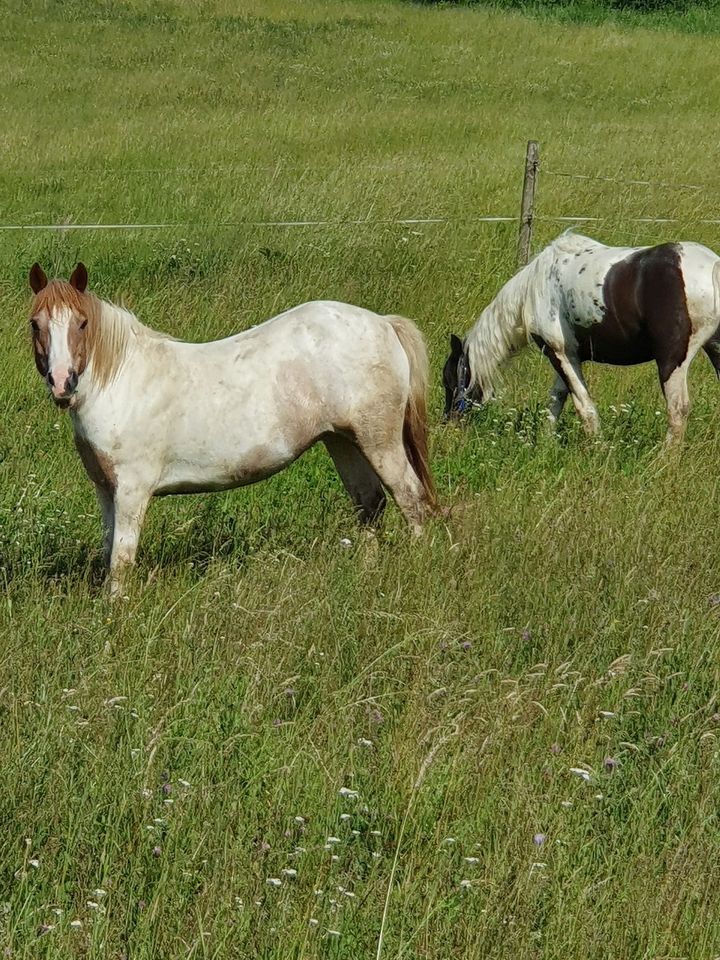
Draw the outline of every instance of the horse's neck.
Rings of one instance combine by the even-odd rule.
[[[526,268],[505,284],[492,303],[485,308],[467,338],[467,350],[469,358],[472,383],[481,386],[484,392],[492,393],[496,385],[499,369],[508,358],[527,342],[527,332],[525,326],[525,303],[529,279]]]
[[[526,267],[507,282],[493,301],[482,313],[477,322],[476,327],[481,339],[500,334],[504,342],[513,350],[518,345],[516,341],[525,339],[524,328],[524,308],[529,280]]]

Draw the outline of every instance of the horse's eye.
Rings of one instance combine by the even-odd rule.
[[[84,330],[86,328],[88,321],[89,320],[85,319],[80,323],[80,330]]]
[[[37,321],[33,318],[30,322],[31,328],[36,334],[39,330],[39,325]]]

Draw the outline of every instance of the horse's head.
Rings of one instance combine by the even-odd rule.
[[[482,392],[475,386],[473,400],[469,399],[468,390],[471,378],[471,371],[463,343],[455,334],[451,334],[450,339],[451,352],[443,368],[443,383],[445,391],[445,404],[444,415],[445,419],[456,419],[464,415],[473,402],[482,402]]]
[[[86,292],[88,276],[85,266],[79,262],[68,282],[56,279],[49,281],[39,264],[35,263],[30,270],[29,281],[34,294],[30,320],[35,360],[38,371],[46,381],[56,404],[64,408],[72,405],[79,379],[86,367],[88,354],[87,327],[93,316],[94,299]]]

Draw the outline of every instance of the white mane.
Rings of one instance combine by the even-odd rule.
[[[466,345],[471,375],[470,387],[478,386],[486,397],[492,394],[499,381],[499,369],[508,358],[528,343],[530,336],[528,324],[532,317],[547,313],[553,302],[560,298],[559,279],[556,263],[560,255],[573,254],[597,242],[567,230],[547,246],[503,286],[493,301],[483,310],[475,324],[466,336]]]
[[[88,329],[89,360],[91,361],[93,377],[103,386],[109,384],[119,371],[131,345],[143,340],[174,339],[167,335],[147,327],[128,309],[94,297],[96,316]]]

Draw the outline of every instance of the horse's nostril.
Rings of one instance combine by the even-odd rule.
[[[76,371],[72,371],[68,377],[67,382],[67,390],[72,391],[76,388],[78,380],[78,375]]]

